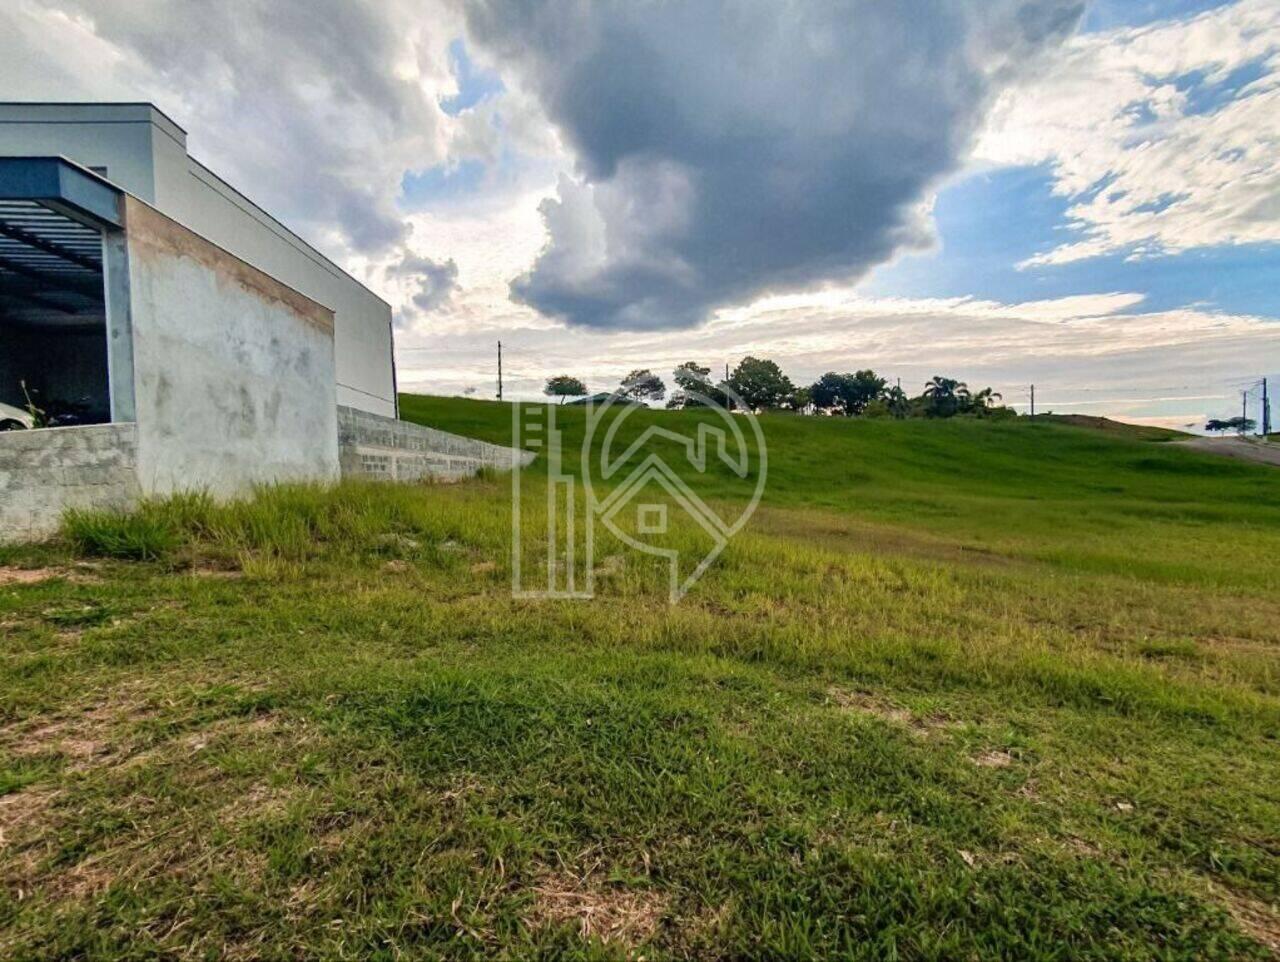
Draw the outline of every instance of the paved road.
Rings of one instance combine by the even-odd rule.
[[[1171,442],[1178,445],[1223,456],[1280,466],[1280,442],[1274,441],[1265,442],[1234,437],[1213,438],[1209,437],[1199,437],[1185,441]]]

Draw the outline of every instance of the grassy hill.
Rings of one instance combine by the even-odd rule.
[[[1037,416],[1040,420],[1118,434],[1135,440],[1154,441],[1172,441],[1194,436],[1186,432],[1147,425],[1139,425],[1113,420],[1105,417],[1076,414],[1054,414],[1050,413]]]
[[[604,536],[594,601],[512,599],[510,491],[503,476],[450,486],[287,487],[221,507],[194,496],[148,507],[132,517],[78,516],[58,543],[0,550],[0,953],[11,958],[210,957],[1084,959],[1266,958],[1276,948],[1280,889],[1280,596],[1280,473],[1071,425],[862,421],[765,417],[771,474],[762,508],[680,606],[667,605],[664,567]],[[511,437],[509,405],[405,396],[403,416],[502,443]],[[521,536],[543,558],[545,465],[524,472]],[[748,493],[729,473],[688,474],[701,493],[731,512]],[[685,429],[698,415],[638,411],[622,432],[660,423]],[[583,431],[585,411],[557,410],[570,450]],[[700,532],[673,514],[672,543],[694,547]]]

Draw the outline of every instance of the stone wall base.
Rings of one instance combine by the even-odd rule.
[[[485,467],[505,470],[529,464],[535,457],[533,453],[512,449],[343,406],[338,407],[339,458],[342,475],[391,481],[454,480],[472,476]]]

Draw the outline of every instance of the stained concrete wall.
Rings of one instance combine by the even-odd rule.
[[[108,424],[27,431],[0,432],[0,541],[41,538],[55,531],[64,510],[75,507],[122,508],[134,503],[140,494],[136,473],[137,451],[137,429],[135,424]]]
[[[114,104],[0,103],[0,155],[60,155],[84,166],[106,168],[107,178],[217,245],[335,312],[335,373],[339,403],[390,416],[397,414],[391,308],[387,303],[187,153],[185,131],[151,104]],[[306,177],[305,160],[297,175]]]
[[[301,479],[322,480],[338,477],[338,460],[332,312],[202,238],[137,199],[125,197],[136,417],[138,426],[138,478],[147,495],[202,488],[217,496],[242,493],[253,484]]]
[[[338,409],[338,433],[342,474],[346,477],[358,477],[392,481],[414,481],[426,478],[437,480],[455,480],[475,475],[483,466],[509,471],[514,465],[523,466],[533,462],[534,454],[372,414],[345,406]]]
[[[172,212],[162,203],[161,208],[205,237],[305,295],[332,309],[335,317],[335,348],[338,403],[392,417],[397,414],[391,307],[250,202],[205,167],[191,160],[183,189],[173,192]]]

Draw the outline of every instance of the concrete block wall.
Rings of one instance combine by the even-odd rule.
[[[521,451],[378,415],[344,406],[338,406],[339,459],[342,475],[392,481],[455,480],[475,475],[484,466],[508,471],[514,465],[528,465],[536,456],[531,452]]]
[[[133,422],[24,431],[0,432],[0,541],[38,539],[56,532],[62,513],[69,508],[125,508],[135,503],[140,495],[137,473],[137,429]]]

